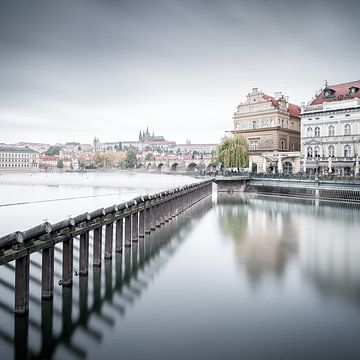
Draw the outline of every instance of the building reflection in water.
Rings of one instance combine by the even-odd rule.
[[[196,223],[212,206],[211,198],[206,198],[167,224],[141,239],[131,247],[125,248],[123,252],[114,254],[113,260],[105,260],[100,268],[90,268],[88,277],[74,276],[73,287],[57,287],[53,301],[39,301],[39,283],[38,277],[41,261],[41,257],[32,256],[30,292],[30,317],[18,317],[13,314],[12,301],[14,294],[14,287],[12,279],[14,275],[14,268],[12,264],[0,268],[0,288],[3,295],[9,295],[0,298],[0,348],[2,352],[2,358],[28,359],[71,358],[83,359],[87,357],[86,341],[88,341],[100,343],[106,335],[103,330],[104,326],[108,330],[115,326],[115,314],[124,316],[128,306],[134,305],[152,280],[170,258],[185,239],[187,233]],[[55,266],[55,273],[61,278],[61,260],[57,260]],[[79,251],[78,239],[74,239],[74,252]],[[78,267],[78,256],[75,256],[74,269]],[[79,332],[85,341],[77,341]]]
[[[297,262],[302,274],[321,294],[344,297],[360,306],[360,243],[358,239],[360,211],[359,205],[328,202],[259,196],[248,194],[224,194],[218,194],[217,203],[218,217],[223,230],[234,242],[236,255],[239,266],[245,269],[247,276],[255,287],[262,279],[269,275],[274,275],[280,280],[286,273],[287,266],[293,261]]]

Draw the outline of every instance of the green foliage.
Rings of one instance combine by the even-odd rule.
[[[249,159],[248,148],[246,141],[241,135],[238,134],[232,137],[227,137],[223,138],[221,143],[217,146],[216,157],[218,162],[222,162],[226,168],[230,168],[234,167],[239,168],[248,166]]]
[[[58,160],[57,163],[57,168],[63,168],[64,166],[63,160]]]
[[[59,155],[60,153],[61,148],[58,146],[53,146],[49,147],[45,153],[45,155],[53,156],[54,155]]]
[[[125,163],[126,168],[130,168],[131,169],[135,168],[137,161],[136,151],[132,148],[130,148],[127,152],[126,156]]]
[[[150,161],[154,160],[154,155],[150,152],[146,154],[145,159],[146,161]]]

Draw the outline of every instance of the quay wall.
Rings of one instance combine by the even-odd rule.
[[[307,198],[323,200],[333,200],[349,202],[360,202],[360,184],[352,183],[345,183],[325,182],[313,180],[264,179],[259,179],[253,178],[248,181],[244,191],[247,192],[270,195]]]

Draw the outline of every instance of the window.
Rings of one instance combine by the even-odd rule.
[[[344,157],[350,157],[351,155],[351,150],[350,145],[345,145],[344,148]]]
[[[281,140],[281,150],[285,150],[286,148],[285,141],[283,140]]]
[[[307,127],[307,137],[313,137],[313,130],[310,126],[308,129]]]
[[[315,127],[315,137],[320,137],[320,128],[319,127]]]
[[[334,136],[335,134],[335,127],[332,125],[331,124],[328,128],[328,136]]]
[[[314,151],[314,157],[320,157],[320,150],[319,146],[315,146]]]
[[[307,157],[313,157],[313,150],[311,146],[310,145],[307,149]]]
[[[256,121],[253,121],[252,124],[252,128],[255,129],[256,127]]]
[[[330,157],[334,157],[335,151],[334,146],[330,145],[328,148],[328,156]]]
[[[349,124],[345,124],[344,129],[344,135],[351,135],[351,125]]]

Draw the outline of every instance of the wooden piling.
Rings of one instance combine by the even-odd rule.
[[[112,258],[113,240],[113,223],[109,223],[111,224],[107,224],[105,230],[105,259],[110,259]]]
[[[123,219],[120,219],[116,221],[116,233],[115,250],[116,252],[120,252],[122,251],[123,233]]]
[[[50,247],[43,250],[42,253],[42,291],[41,293],[42,299],[52,299],[53,297],[54,281],[54,246],[50,246]]]
[[[151,230],[151,216],[150,211],[151,213],[150,207],[149,207],[145,209],[145,234],[150,234]]]
[[[137,242],[138,242],[139,225],[138,222],[138,212],[136,212],[132,214],[132,241]]]
[[[73,239],[71,238],[63,242],[63,253],[62,272],[63,270],[62,279],[62,286],[64,287],[68,287],[72,286],[73,260]]]
[[[29,273],[30,269],[29,254],[23,257],[16,260],[15,265],[15,313],[19,315],[26,315],[29,310]]]
[[[145,229],[145,210],[141,210],[139,213],[139,238],[140,238],[144,237]]]
[[[130,247],[131,245],[131,217],[129,214],[125,219],[125,247]]]
[[[93,266],[96,267],[100,267],[101,265],[101,260],[102,240],[102,226],[99,227],[94,229],[93,249]]]
[[[87,276],[88,274],[89,253],[89,233],[87,230],[87,232],[80,235],[80,250],[79,271],[79,275],[82,276]]]

